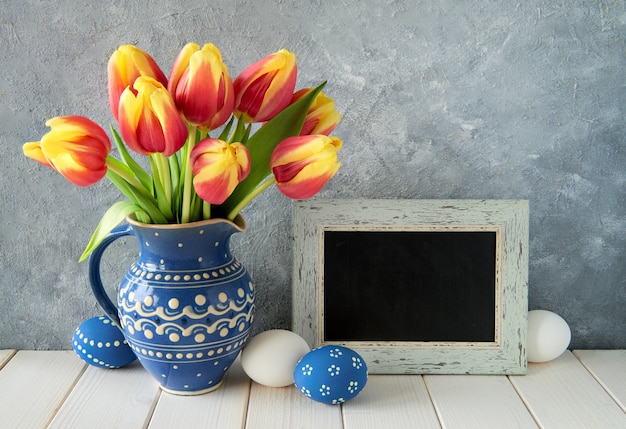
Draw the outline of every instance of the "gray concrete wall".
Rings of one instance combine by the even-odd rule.
[[[69,349],[72,330],[85,319],[100,313],[87,284],[86,265],[76,263],[90,234],[107,207],[120,197],[107,181],[88,189],[78,189],[51,171],[21,156],[22,143],[37,140],[46,132],[45,120],[56,115],[85,114],[106,127],[112,122],[106,94],[106,62],[119,44],[134,43],[151,53],[167,73],[181,46],[190,41],[216,43],[233,75],[257,59],[284,47],[296,52],[300,68],[298,87],[312,86],[328,78],[327,91],[345,116],[336,134],[344,140],[342,169],[320,196],[327,198],[474,198],[530,200],[530,308],[553,310],[567,319],[573,330],[573,348],[626,348],[626,206],[625,46],[626,14],[624,1],[532,0],[521,2],[472,0],[320,1],[271,0],[85,1],[2,0],[0,10],[0,348]],[[235,238],[233,249],[257,281],[258,303],[256,331],[290,325],[291,222],[290,202],[271,189],[244,211],[250,231]],[[105,279],[112,288],[137,248],[130,240],[107,251]]]

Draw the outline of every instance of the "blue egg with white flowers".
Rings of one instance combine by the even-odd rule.
[[[72,346],[77,355],[84,361],[91,365],[104,368],[119,368],[128,365],[137,359],[134,353],[129,346],[121,330],[106,316],[92,317],[80,324],[73,334]]]
[[[367,380],[367,366],[363,358],[355,351],[347,347],[334,345],[326,345],[313,350],[302,357],[296,366],[294,373],[295,385],[304,396],[316,401],[334,405],[343,403],[357,396],[365,387]]]

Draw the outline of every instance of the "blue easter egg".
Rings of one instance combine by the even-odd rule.
[[[106,368],[119,368],[127,365],[131,363],[137,358],[129,346],[121,330],[106,316],[100,316],[86,320],[74,331],[72,342],[72,346],[77,355],[84,361],[91,365]]]
[[[346,347],[333,345],[326,345],[313,350],[302,357],[294,370],[294,378],[296,386],[302,394],[316,401],[328,404],[340,404],[357,396],[365,387],[367,380],[367,367],[363,358],[353,350]]]

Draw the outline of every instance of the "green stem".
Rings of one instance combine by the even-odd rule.
[[[181,217],[181,223],[189,223],[190,217],[193,183],[192,167],[190,164],[190,155],[196,141],[196,126],[190,124],[189,131],[188,140],[186,144],[185,155],[183,162],[184,179],[182,184],[183,188],[183,193]]]
[[[270,186],[276,183],[275,177],[272,175],[242,199],[227,215],[227,219],[233,221],[243,208],[262,192]]]
[[[145,187],[132,173],[127,166],[120,161],[114,158],[109,155],[106,159],[107,168],[114,172],[128,183],[134,186],[135,188],[149,192]]]
[[[140,208],[150,217],[150,221],[146,223],[168,223],[168,221],[161,211],[158,206],[158,202],[153,195],[135,187],[116,173],[113,169],[109,169],[106,174],[111,183],[117,187],[120,192],[130,200],[134,204]]]
[[[179,157],[176,153],[168,158],[168,167],[170,172],[172,187],[172,199],[171,208],[175,221],[178,222],[181,204],[180,186],[181,176],[180,168]]]
[[[169,162],[167,158],[161,153],[155,153],[156,158],[157,162],[157,166],[159,170],[159,175],[165,196],[168,203],[171,207],[172,195],[172,185],[170,169]]]
[[[153,173],[153,182],[155,191],[155,195],[159,209],[164,216],[172,223],[175,219],[175,218],[172,212],[172,202],[171,181],[169,165],[167,158],[160,153],[154,153],[150,155],[150,162]]]
[[[228,140],[228,143],[241,142],[244,140],[245,129],[246,125],[242,118],[242,116],[241,116],[237,118],[236,126],[235,129],[231,135]]]

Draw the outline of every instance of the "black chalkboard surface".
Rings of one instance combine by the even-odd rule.
[[[497,244],[495,231],[357,231],[325,230],[323,236],[323,341],[470,342],[493,342],[495,334],[496,274],[496,254]]]

